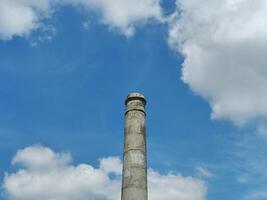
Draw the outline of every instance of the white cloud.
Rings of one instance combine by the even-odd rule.
[[[108,26],[113,29],[118,29],[122,33],[127,36],[132,36],[135,30],[135,26],[140,23],[146,23],[150,19],[154,19],[162,22],[162,12],[160,4],[160,0],[102,0],[64,0],[74,5],[81,5],[89,11],[89,12],[94,11],[98,13],[100,18],[100,21]]]
[[[207,178],[211,178],[215,177],[215,174],[214,174],[207,168],[203,166],[199,166],[196,168],[197,174],[198,172],[199,177]]]
[[[22,150],[18,150],[15,156],[12,160],[12,165],[18,164],[22,165],[24,167],[29,169],[33,171],[38,170],[49,170],[54,168],[58,168],[58,167],[67,165],[71,160],[71,158],[70,154],[66,153],[58,154],[55,153],[50,149],[46,147],[36,146],[32,147],[28,147]]]
[[[118,175],[115,179],[109,179],[109,174],[113,172],[113,167],[106,172],[106,166],[109,165],[121,166],[118,158],[101,159],[99,168],[95,168],[91,165],[83,164],[76,166],[70,164],[70,155],[65,153],[54,153],[51,149],[39,146],[34,146],[23,149],[17,152],[17,154],[13,159],[12,163],[21,165],[25,168],[19,169],[16,173],[7,174],[4,181],[4,188],[8,199],[13,200],[88,200],[88,198],[93,199],[103,199],[108,198],[111,200],[119,198],[120,190],[120,180]],[[117,169],[114,170],[117,174]]]
[[[211,106],[212,110],[212,118],[218,119],[222,118],[231,120],[237,124],[242,124],[252,119],[267,116],[267,95],[266,91],[267,85],[267,62],[266,58],[267,46],[267,2],[264,0],[253,1],[255,0],[208,0],[204,1],[198,0],[177,0],[177,7],[180,9],[173,15],[170,23],[169,42],[171,46],[182,53],[185,57],[182,70],[182,80],[186,83],[198,94],[205,98]]]
[[[150,170],[148,174],[148,183],[149,199],[154,200],[178,200],[176,199],[183,200],[204,200],[207,188],[204,184],[204,182],[198,179],[191,177],[185,177],[179,174],[175,174],[161,175],[157,172],[153,170]]]
[[[234,139],[234,141],[231,137],[231,142],[235,145],[227,149],[229,155],[233,156],[231,160],[235,160],[227,165],[232,167],[230,169],[236,172],[236,180],[239,184],[246,185],[244,186],[249,189],[243,193],[244,199],[266,199],[267,195],[266,191],[267,179],[267,160],[266,155],[267,151],[266,144],[267,146],[267,141],[260,137],[255,137],[255,134],[247,132],[246,134],[237,134]]]
[[[121,174],[122,165],[120,159],[116,157],[101,158],[99,168],[86,164],[82,164],[75,166],[70,164],[71,158],[68,153],[57,153],[48,148],[40,146],[32,146],[18,151],[11,163],[23,166],[14,173],[6,174],[3,185],[6,197],[10,200],[84,200],[93,199],[120,200]],[[148,176],[149,196],[151,200],[201,200],[205,199],[206,190],[206,185],[202,180],[191,177],[187,177],[177,174],[173,174],[161,175],[157,172],[153,170],[149,170]]]
[[[52,11],[51,8],[52,0],[0,0],[0,39],[8,40],[15,36],[27,36],[33,31],[43,27],[44,26],[40,21],[45,18],[50,17]]]
[[[118,29],[123,34],[127,36],[133,36],[135,29],[135,25],[145,23],[150,19],[162,20],[162,14],[159,0],[107,0],[35,0],[0,0],[0,39],[9,40],[16,36],[29,36],[33,31],[43,29],[48,25],[43,23],[43,19],[51,17],[55,6],[60,6],[68,4],[72,5],[75,7],[79,6],[85,8],[88,13],[95,12],[100,17],[100,21],[108,26],[112,29]]]

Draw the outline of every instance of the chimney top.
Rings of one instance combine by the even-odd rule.
[[[125,105],[126,104],[131,100],[140,100],[144,102],[145,105],[146,103],[146,101],[144,95],[140,93],[134,92],[135,93],[130,93],[127,97],[125,101]]]

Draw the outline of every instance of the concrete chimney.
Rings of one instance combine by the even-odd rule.
[[[146,146],[146,132],[145,119],[146,115],[145,110],[146,101],[144,95],[137,93],[132,93],[127,96],[125,103],[126,107],[125,118],[124,143],[123,167],[122,184],[122,193],[121,200],[148,200],[147,189],[147,169]]]

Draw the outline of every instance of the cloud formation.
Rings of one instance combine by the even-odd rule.
[[[122,33],[127,36],[132,36],[135,30],[135,26],[139,23],[146,23],[150,19],[154,19],[160,21],[162,20],[162,12],[160,4],[160,0],[112,0],[106,1],[108,0],[66,0],[76,5],[79,4],[85,7],[89,12],[93,10],[99,14],[101,22],[107,25],[113,29],[118,29]]]
[[[5,40],[9,40],[16,36],[24,37],[30,35],[33,31],[45,29],[52,26],[44,22],[44,20],[53,16],[55,6],[71,5],[75,7],[83,7],[88,13],[95,12],[100,17],[99,21],[107,25],[112,29],[115,29],[127,36],[133,36],[136,24],[144,24],[150,19],[162,20],[162,14],[160,4],[160,0],[108,0],[110,1],[104,0],[0,0],[0,39]]]
[[[229,119],[238,124],[242,124],[250,120],[267,116],[267,95],[266,91],[267,85],[267,64],[266,60],[267,44],[267,2],[264,0],[252,1],[254,0],[208,0],[204,1],[196,0],[177,0],[177,12],[173,15],[170,23],[169,38],[169,44],[175,49],[183,54],[185,58],[182,70],[182,80],[190,86],[195,93],[200,95],[208,101],[212,109],[212,118],[217,119]]]
[[[51,16],[52,12],[52,8],[51,7],[53,3],[52,0],[0,0],[0,39],[7,40],[11,39],[15,36],[28,36],[32,31],[43,28],[44,24],[42,24],[42,20]]]
[[[267,151],[266,147],[267,143],[267,140],[265,140],[260,137],[255,137],[255,133],[248,133],[245,135],[243,134],[237,135],[234,141],[234,147],[228,149],[229,153],[234,156],[235,164],[229,164],[232,168],[236,168],[237,173],[236,175],[236,179],[238,183],[244,185],[248,188],[247,192],[244,192],[244,199],[258,200],[267,199],[267,186],[266,188],[267,182],[267,160],[266,155]]]
[[[76,166],[71,164],[71,156],[67,153],[57,153],[46,147],[38,146],[31,146],[18,151],[12,161],[12,164],[22,166],[16,172],[5,175],[3,186],[6,197],[10,200],[86,200],[90,199],[99,200],[120,200],[121,174],[122,164],[118,157],[101,158],[99,167],[94,167],[87,164],[80,164]],[[202,180],[191,177],[187,177],[177,174],[172,174],[162,175],[151,169],[148,174],[149,194],[151,200],[200,200],[204,200],[207,188],[205,184]]]
[[[208,0],[204,2],[197,0],[176,0],[177,8],[176,12],[167,18],[163,17],[160,0],[63,0],[0,0],[0,39],[8,40],[16,36],[29,36],[33,31],[40,30],[47,32],[45,38],[51,39],[50,35],[54,35],[55,29],[49,24],[45,23],[44,19],[52,17],[56,7],[67,5],[82,8],[89,14],[94,13],[98,16],[99,22],[107,25],[111,30],[115,30],[128,37],[133,35],[137,26],[147,23],[151,19],[160,23],[169,22],[169,43],[172,48],[182,53],[185,59],[182,70],[182,80],[190,86],[194,92],[208,101],[212,109],[212,119],[228,119],[237,124],[243,124],[254,119],[267,117],[267,96],[265,91],[267,87],[267,66],[265,56],[267,49],[267,2],[263,0],[256,1],[252,0]]]

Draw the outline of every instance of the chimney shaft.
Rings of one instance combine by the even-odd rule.
[[[143,95],[138,93],[132,93],[127,96],[125,103],[126,107],[125,118],[124,145],[123,167],[122,188],[122,193],[121,200],[147,200],[148,197],[147,192],[147,169],[146,146],[146,138],[145,115],[146,117],[145,109],[146,101]]]

